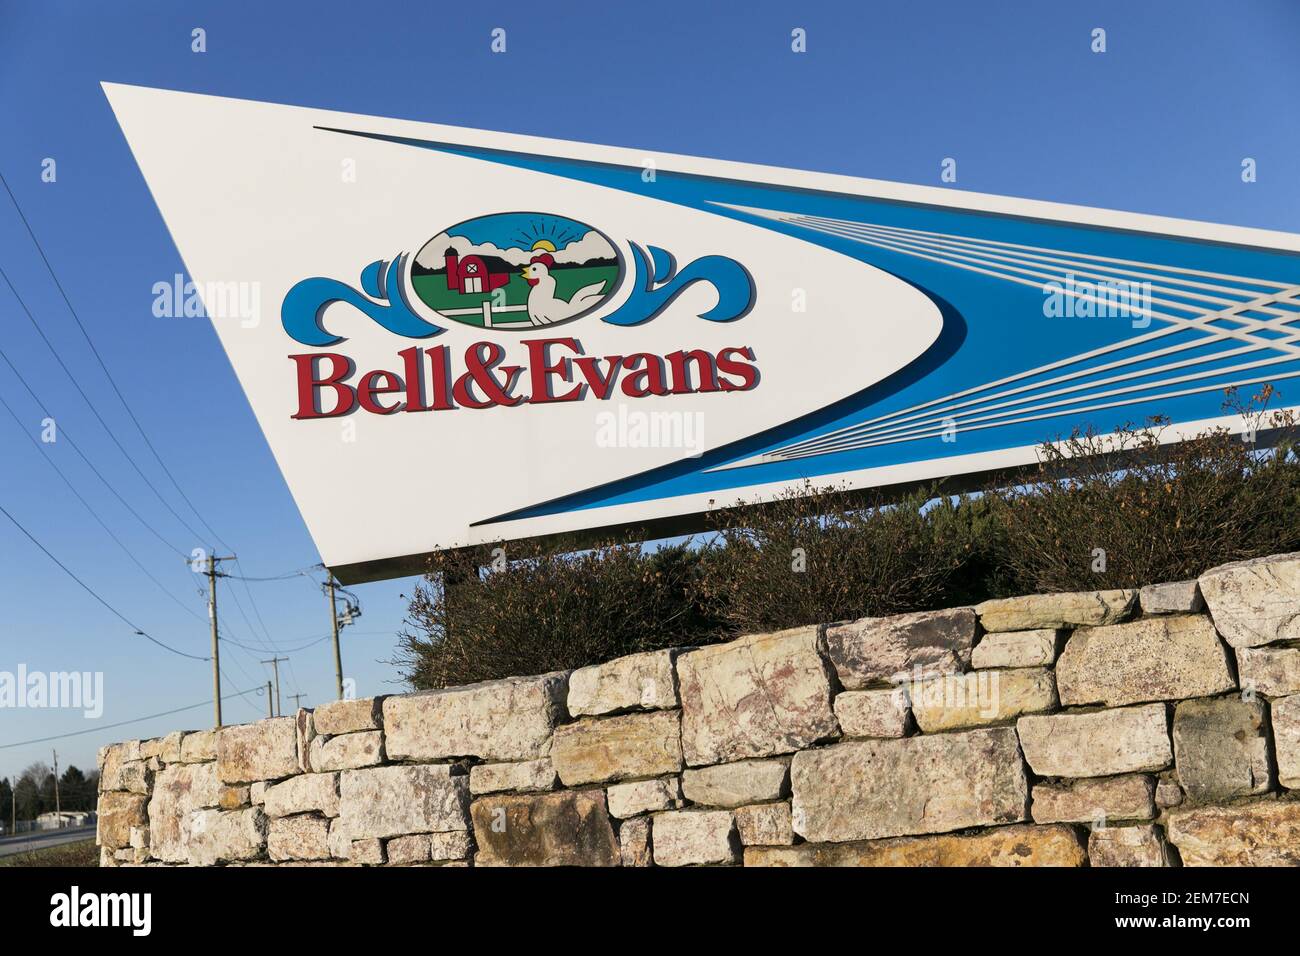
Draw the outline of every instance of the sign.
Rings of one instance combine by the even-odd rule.
[[[863,489],[1032,464],[1039,443],[1086,425],[1105,433],[1157,413],[1173,420],[1166,441],[1231,421],[1222,410],[1224,391],[1300,377],[1300,236],[1064,205],[105,83],[106,94],[192,278],[185,292],[205,306],[324,560],[346,583],[420,571],[423,556],[442,548],[634,526],[659,534],[698,528],[708,511],[771,494],[805,479]],[[182,294],[167,282],[160,297],[173,314]]]

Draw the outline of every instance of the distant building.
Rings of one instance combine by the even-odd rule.
[[[94,814],[86,811],[63,811],[42,813],[36,818],[36,828],[42,830],[51,830],[86,826],[94,822]]]

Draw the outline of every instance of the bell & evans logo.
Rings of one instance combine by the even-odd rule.
[[[360,410],[376,414],[539,404],[609,398],[618,393],[629,398],[754,389],[760,378],[753,349],[744,344],[712,351],[685,347],[665,355],[643,352],[588,357],[576,337],[524,339],[514,364],[499,332],[531,332],[591,315],[613,326],[636,327],[654,319],[691,285],[708,284],[719,300],[698,318],[714,323],[733,322],[750,312],[757,296],[751,275],[734,258],[705,255],[680,268],[666,250],[629,242],[630,263],[603,233],[574,219],[553,214],[512,212],[478,217],[440,231],[416,253],[370,263],[362,270],[360,291],[333,278],[313,277],[300,281],[286,294],[281,311],[285,332],[304,345],[325,350],[345,340],[322,325],[326,307],[336,302],[351,305],[390,333],[410,339],[429,339],[446,331],[440,319],[490,332],[497,338],[473,343],[455,357],[447,345],[399,350],[400,370],[375,369],[359,374],[350,356],[334,350],[289,355],[297,376],[297,420],[336,417]],[[632,284],[627,297],[614,309],[615,293],[625,280]]]

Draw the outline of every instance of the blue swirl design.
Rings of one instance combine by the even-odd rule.
[[[376,260],[365,267],[359,276],[363,293],[336,279],[317,277],[303,279],[288,290],[281,307],[283,329],[295,340],[310,347],[328,347],[343,341],[343,337],[328,332],[321,324],[325,308],[336,301],[350,304],[389,332],[408,338],[427,338],[441,333],[445,329],[420,317],[411,308],[405,296],[401,278],[408,256],[402,253],[392,261]],[[739,262],[724,256],[710,255],[696,259],[678,272],[674,258],[661,248],[649,246],[649,257],[641,246],[631,243],[634,272],[632,292],[627,301],[601,321],[620,326],[634,326],[653,319],[690,286],[698,282],[710,283],[718,293],[719,302],[698,317],[711,322],[729,322],[744,316],[752,307],[756,293],[751,275]]]
[[[602,317],[602,321],[619,326],[631,326],[646,322],[658,315],[679,295],[695,282],[704,282],[713,285],[719,296],[718,304],[698,316],[708,321],[725,322],[740,318],[752,308],[755,292],[752,277],[741,264],[730,258],[717,255],[708,255],[695,260],[678,272],[674,258],[660,247],[648,246],[653,264],[648,263],[646,253],[638,244],[631,243],[634,273],[632,293],[624,304],[609,315]]]
[[[388,331],[407,338],[426,338],[442,333],[443,328],[427,321],[413,312],[405,297],[401,279],[406,257],[404,253],[391,262],[378,260],[365,267],[360,276],[362,288],[369,298],[339,280],[321,277],[304,279],[293,286],[286,295],[281,310],[283,328],[292,338],[308,346],[325,347],[343,341],[343,337],[334,335],[324,329],[321,322],[325,308],[335,302],[346,302],[359,310]]]

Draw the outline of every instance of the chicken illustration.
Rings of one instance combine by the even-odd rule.
[[[605,285],[605,281],[583,287],[575,292],[567,302],[556,295],[556,279],[549,273],[555,264],[554,256],[544,252],[533,257],[522,271],[523,278],[531,286],[527,300],[527,310],[530,321],[535,326],[552,324],[573,317],[594,305],[598,300]]]

